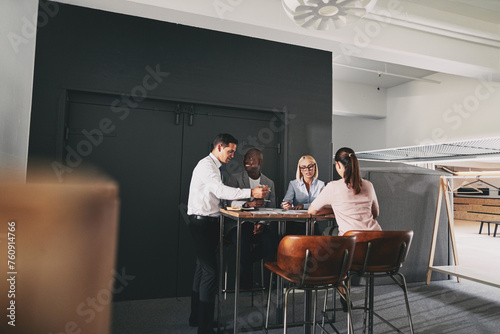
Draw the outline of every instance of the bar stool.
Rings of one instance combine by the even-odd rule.
[[[261,292],[262,296],[262,300],[264,303],[264,293],[265,289],[264,280],[264,261],[260,259],[259,264],[259,278],[260,280],[257,285],[255,285],[250,288],[240,288],[240,292],[251,292],[251,306],[254,307],[254,292]],[[229,269],[226,261],[224,268],[224,279],[223,288],[222,292],[225,300],[227,299],[227,293],[234,293],[234,289],[231,289],[228,287],[229,283],[228,273]]]
[[[303,236],[291,235],[283,238],[278,246],[277,262],[266,262],[264,266],[271,271],[271,282],[274,273],[291,283],[285,292],[284,319],[284,333],[287,333],[287,320],[288,294],[295,289],[316,291],[313,306],[313,316],[311,320],[290,324],[291,325],[314,325],[313,332],[315,332],[316,318],[317,291],[334,288],[338,291],[338,287],[344,287],[348,304],[350,305],[349,289],[344,283],[352,261],[356,238],[355,236]],[[269,326],[269,313],[271,301],[271,289],[269,289],[265,326],[264,330],[267,334]],[[350,319],[351,310],[349,306],[347,318],[348,333],[352,332],[352,323]]]
[[[254,307],[254,293],[261,293],[262,306],[266,302],[265,293],[266,288],[264,282],[264,260],[258,260],[259,276],[259,282],[255,285],[250,288],[240,288],[240,292],[251,292],[251,306]],[[222,319],[220,319],[224,325],[227,323],[227,302],[228,294],[231,294],[235,292],[235,290],[229,287],[229,265],[230,261],[225,260],[223,264],[224,268],[223,273],[222,297],[223,303]],[[219,251],[227,252],[229,247],[237,247],[232,242],[228,242],[224,244],[223,249]],[[257,265],[255,263],[254,267]]]
[[[408,299],[406,280],[403,274],[399,273],[399,270],[405,260],[408,253],[413,236],[413,230],[403,231],[378,231],[356,230],[354,231],[349,231],[343,236],[356,236],[356,246],[350,272],[348,276],[348,287],[350,288],[352,276],[358,276],[366,278],[365,296],[363,326],[363,333],[366,333],[366,322],[368,314],[368,333],[373,333],[373,316],[376,316],[397,331],[402,332],[374,311],[374,278],[385,277],[390,277],[403,290],[406,306],[410,332],[413,333],[413,326]]]
[[[251,305],[254,306],[254,292],[262,292],[262,302],[264,303],[265,299],[264,294],[265,289],[264,276],[264,260],[258,260],[259,266],[259,279],[258,284],[247,287],[243,287],[241,281],[244,278],[240,276],[240,291],[245,292],[252,292],[252,296]],[[223,276],[224,278],[222,290],[225,300],[227,297],[227,293],[234,293],[234,289],[228,288],[228,282],[229,262],[234,262],[226,260],[224,264]],[[225,236],[223,240],[224,240],[224,251],[227,251],[228,248],[235,248],[238,246],[229,239],[231,238]],[[255,250],[256,244],[249,244],[250,247]],[[235,254],[235,249],[231,249],[231,253]],[[251,265],[254,270],[256,266],[252,263]],[[250,222],[243,222],[243,224],[250,224]],[[276,251],[274,246],[272,253]],[[250,280],[253,282],[253,275]],[[243,238],[243,230],[242,232],[242,240]],[[241,264],[239,264],[239,268],[241,268]],[[226,256],[222,257],[226,259]],[[244,277],[247,279],[249,277]],[[243,249],[241,252],[243,253]]]

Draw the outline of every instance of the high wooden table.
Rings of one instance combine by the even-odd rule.
[[[241,222],[248,221],[256,222],[261,221],[274,221],[278,222],[295,221],[303,221],[305,224],[305,229],[306,235],[312,235],[313,223],[315,221],[333,220],[335,215],[317,216],[308,214],[306,210],[289,210],[262,208],[263,209],[248,211],[237,211],[221,209],[220,224],[220,247],[219,258],[220,262],[219,275],[219,300],[218,311],[220,311],[220,302],[222,298],[223,254],[223,245],[224,219],[231,219],[236,220],[237,235],[236,254],[235,284],[234,311],[234,321],[233,325],[234,333],[238,333],[238,302],[240,286],[240,261],[241,253],[240,249],[241,237]],[[278,279],[277,291],[277,301],[278,305],[282,304],[282,298],[279,292],[282,291],[282,287]],[[306,293],[306,301],[305,314],[310,318],[310,299]],[[282,309],[277,309],[278,318],[282,317]],[[310,333],[310,326],[305,326],[305,333]]]

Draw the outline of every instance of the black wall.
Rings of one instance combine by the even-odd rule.
[[[297,159],[304,154],[311,154],[318,160],[321,180],[327,181],[330,167],[331,117],[332,104],[331,53],[245,37],[72,6],[59,4],[59,13],[38,28],[37,39],[29,153],[29,180],[32,162],[40,158],[48,159],[47,167],[53,161],[60,161],[63,143],[63,122],[67,90],[85,91],[118,94],[131,94],[136,86],[142,86],[148,67],[170,73],[156,88],[147,91],[147,98],[242,107],[252,109],[287,111],[290,116],[286,148],[288,155],[287,171],[289,180],[294,177]],[[141,299],[139,293],[127,299]],[[214,135],[219,131],[214,129]]]
[[[158,87],[148,93],[148,97],[221,105],[228,105],[267,110],[282,110],[286,108],[291,115],[289,131],[288,150],[290,156],[288,172],[291,178],[295,173],[296,161],[302,154],[312,154],[318,161],[322,179],[327,179],[329,167],[329,149],[331,137],[332,84],[331,79],[331,53],[234,35],[83,8],[60,4],[58,13],[38,30],[35,63],[35,75],[29,157],[56,158],[58,133],[57,129],[58,115],[65,89],[70,89],[129,94],[134,87],[141,84],[146,73],[146,66],[171,73]]]

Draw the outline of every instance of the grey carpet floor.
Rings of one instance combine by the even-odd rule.
[[[435,333],[478,334],[500,333],[500,288],[465,280],[459,283],[454,279],[443,281],[434,281],[430,284],[418,283],[409,284],[409,297],[415,333]],[[188,327],[188,319],[190,308],[190,298],[160,299],[119,302],[113,303],[113,317],[112,334],[161,334],[165,333],[180,334],[196,334],[196,328]],[[456,220],[455,224],[458,252],[460,256],[460,264],[496,275],[500,275],[500,236],[494,238],[483,231],[482,235],[478,234],[479,222]],[[409,333],[408,323],[401,290],[395,284],[375,287],[375,310],[395,325],[401,328],[404,333]],[[263,321],[261,296],[255,297],[255,306],[251,308],[251,300],[249,294],[242,294],[239,313],[239,327],[260,327]],[[362,333],[362,313],[356,309],[353,314],[354,333]],[[354,306],[361,305],[363,298],[363,287],[353,287],[352,291]],[[374,333],[395,333],[392,329],[375,318]],[[336,324],[342,334],[346,332],[346,318],[344,313],[338,313]],[[229,330],[232,326],[232,305],[230,299],[227,303],[227,313],[226,322]],[[295,312],[296,320],[300,319],[302,311],[300,304],[300,295],[297,295]],[[289,333],[304,333],[303,327],[290,328]],[[279,328],[269,333],[282,333]],[[260,329],[252,332],[262,333]]]
[[[486,333],[500,333],[500,289],[466,280],[457,283],[456,279],[442,281],[435,281],[428,285],[420,283],[416,284],[409,284],[409,297],[415,333],[450,333],[463,334]],[[187,322],[190,306],[190,298],[162,299],[119,302],[113,304],[113,334],[158,334],[162,333],[183,334],[196,333],[196,328],[189,327]],[[408,321],[406,315],[402,291],[395,285],[375,286],[375,310],[398,327],[405,333],[409,333]],[[241,295],[239,323],[241,327],[248,329],[252,327],[260,328],[263,320],[260,295],[254,298],[254,307],[252,307],[249,293]],[[354,333],[362,333],[362,312],[356,309],[353,314]],[[375,317],[374,333],[394,333],[391,328]],[[346,315],[341,312],[337,314],[336,324],[341,333],[346,333]],[[355,307],[362,302],[363,287],[354,287],[352,292]],[[228,331],[232,333],[232,305],[229,299],[227,305],[227,321]],[[301,315],[300,294],[297,293],[295,314],[298,321]],[[303,327],[290,328],[289,333],[303,333]],[[283,329],[275,329],[269,333],[280,333]],[[263,333],[258,328],[250,333]]]

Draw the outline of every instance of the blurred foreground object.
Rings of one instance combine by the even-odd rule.
[[[82,180],[70,184],[56,183],[0,184],[0,290],[0,333],[42,333],[46,334],[75,333],[86,333],[101,334],[110,332],[112,293],[119,291],[114,289],[114,280],[121,274],[121,270],[115,271],[119,201],[117,184],[109,181]]]

